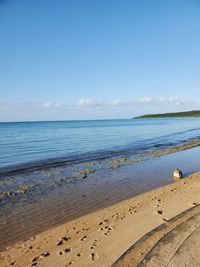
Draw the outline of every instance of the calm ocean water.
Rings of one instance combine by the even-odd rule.
[[[64,162],[81,160],[96,159],[99,157],[111,157],[114,155],[127,155],[141,153],[152,150],[165,148],[199,139],[200,135],[200,119],[169,119],[113,120],[79,121],[36,122],[0,123],[0,170],[14,168],[19,169],[23,167],[51,164],[51,163],[58,164]]]
[[[143,120],[118,120],[84,121],[42,122],[0,123],[0,223],[0,250],[16,241],[23,240],[39,232],[94,211],[104,208],[147,191],[173,182],[172,173],[175,168],[180,168],[186,176],[199,170],[199,163],[200,147],[195,148],[154,159],[148,152],[183,144],[200,139],[200,119],[163,119]]]

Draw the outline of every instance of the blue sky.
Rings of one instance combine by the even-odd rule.
[[[109,0],[62,0],[58,1],[48,0],[0,0],[0,121],[43,120],[120,118],[127,118],[144,113],[177,111],[195,109],[200,109],[200,2],[196,0],[133,0],[129,1]]]

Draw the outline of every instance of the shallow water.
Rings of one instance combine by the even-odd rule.
[[[117,155],[121,156],[126,155],[141,153],[154,149],[168,148],[175,145],[179,145],[194,140],[199,139],[200,135],[200,119],[197,118],[193,119],[155,119],[115,120],[79,121],[36,122],[0,123],[0,172],[7,171],[10,169],[21,170],[19,169],[41,167],[54,164],[57,165],[68,162],[87,161],[92,159],[107,158]]]
[[[1,215],[0,222],[0,249],[3,249],[7,245],[29,237],[41,231],[79,217],[83,215],[109,206],[118,202],[135,196],[139,194],[150,190],[173,182],[172,175],[174,169],[178,167],[183,171],[184,175],[188,175],[192,173],[200,170],[199,158],[200,152],[200,147],[165,156],[158,158],[150,158],[132,165],[127,165],[116,168],[105,169],[101,168],[84,179],[78,179],[71,182],[66,181],[49,185],[48,183],[44,183],[27,193],[8,198],[0,204],[0,211]]]
[[[200,147],[158,158],[152,158],[149,152],[158,151],[191,142],[199,139],[200,129],[200,119],[157,119],[155,120],[125,120],[65,122],[5,123],[0,123],[0,215],[0,250],[7,245],[35,234],[43,230],[73,219],[85,214],[108,206],[160,186],[173,182],[171,175],[175,168],[181,168],[186,175],[200,170],[199,158],[200,152]]]

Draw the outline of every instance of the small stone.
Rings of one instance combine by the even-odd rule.
[[[183,174],[181,170],[177,169],[175,169],[175,171],[173,173],[173,177],[176,178],[180,179],[183,178]]]
[[[97,170],[86,169],[84,171],[83,169],[80,173],[80,178],[83,179],[87,178],[88,176],[89,175],[95,172]]]

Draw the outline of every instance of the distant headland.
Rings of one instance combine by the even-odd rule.
[[[160,118],[195,118],[200,117],[200,110],[196,110],[192,111],[178,112],[171,113],[155,114],[150,114],[134,117],[134,119],[143,119]]]

